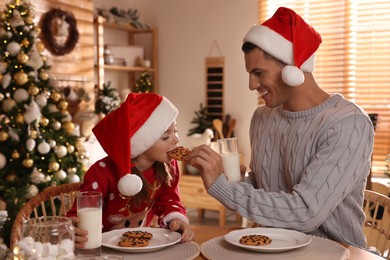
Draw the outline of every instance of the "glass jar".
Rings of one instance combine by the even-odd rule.
[[[43,258],[56,259],[63,259],[74,255],[75,232],[70,218],[64,217],[58,217],[51,216],[49,217],[42,217],[29,219],[24,223],[21,238],[17,245],[18,246],[17,251],[18,251],[29,259],[39,259]],[[13,251],[14,254],[18,252]]]

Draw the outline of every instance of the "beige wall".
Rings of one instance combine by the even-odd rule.
[[[225,112],[236,118],[238,123],[235,134],[239,139],[239,147],[244,156],[244,160],[247,166],[250,158],[249,139],[248,135],[251,116],[257,104],[257,94],[248,90],[248,77],[244,67],[243,56],[240,49],[242,38],[251,25],[257,22],[257,0],[165,0],[161,1],[151,0],[113,0],[109,1],[103,0],[94,0],[95,6],[110,8],[114,6],[126,9],[135,8],[141,12],[140,20],[158,28],[159,38],[159,93],[169,98],[179,109],[178,125],[182,144],[186,145],[189,141],[187,135],[188,129],[192,127],[190,122],[194,115],[194,110],[198,109],[200,102],[205,102],[205,75],[204,60],[209,54],[213,41],[217,41],[225,59],[225,86],[224,95]]]

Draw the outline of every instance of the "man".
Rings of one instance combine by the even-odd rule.
[[[243,47],[246,69],[249,74],[249,89],[258,91],[266,105],[258,107],[253,115],[250,128],[251,154],[250,172],[243,182],[229,183],[224,175],[220,156],[205,145],[194,149],[187,159],[187,163],[198,168],[208,193],[232,210],[257,223],[265,226],[291,229],[364,248],[366,243],[362,227],[364,216],[362,209],[363,194],[370,167],[370,161],[373,148],[374,130],[368,115],[355,104],[336,94],[330,94],[321,89],[313,76],[315,52],[322,41],[320,35],[298,15],[292,10],[280,7],[272,17],[261,25],[254,25],[245,36]]]

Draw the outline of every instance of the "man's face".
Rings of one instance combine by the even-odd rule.
[[[249,74],[249,89],[258,91],[264,101],[266,106],[271,108],[276,107],[280,105],[285,105],[288,101],[291,95],[293,88],[288,86],[282,81],[281,76],[281,72],[284,66],[270,57],[265,55],[261,49],[256,48],[244,54],[246,69]]]

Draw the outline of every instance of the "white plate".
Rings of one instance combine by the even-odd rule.
[[[181,240],[181,235],[177,232],[162,228],[156,228],[140,227],[138,228],[126,228],[109,231],[102,234],[102,245],[119,251],[126,252],[146,252],[155,251],[177,243]],[[149,241],[149,245],[145,247],[122,247],[118,246],[118,242],[122,236],[122,234],[127,231],[145,231],[149,232],[153,234],[153,238]]]
[[[227,242],[236,246],[253,251],[266,252],[281,252],[290,250],[298,248],[305,246],[311,242],[311,237],[303,233],[296,231],[284,229],[270,228],[248,228],[244,229],[232,231],[225,235],[224,238]],[[240,238],[245,235],[251,235],[254,234],[264,235],[270,237],[273,241],[268,245],[258,246],[254,246],[244,245],[239,242]]]

